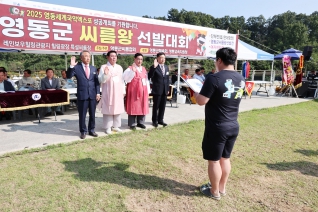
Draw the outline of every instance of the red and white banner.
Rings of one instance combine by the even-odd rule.
[[[170,22],[166,24],[162,21],[152,20],[142,20],[138,17],[132,18],[127,18],[128,16],[114,14],[41,3],[19,0],[14,2],[7,0],[0,0],[0,48],[5,48],[29,50],[44,50],[62,52],[78,52],[84,50],[88,50],[92,52],[106,52],[110,50],[115,50],[121,54],[133,54],[139,52],[148,55],[153,55],[159,52],[164,52],[168,55],[173,56],[214,57],[217,49],[227,46],[236,49],[237,36],[233,34],[228,34],[223,30],[212,29]]]

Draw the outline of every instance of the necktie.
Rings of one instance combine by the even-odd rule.
[[[165,73],[164,66],[162,65],[160,65],[162,72],[163,75],[165,75]]]
[[[85,65],[85,73],[87,78],[89,79],[89,66],[87,65]]]

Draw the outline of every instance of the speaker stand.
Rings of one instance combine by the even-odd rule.
[[[297,98],[299,98],[295,88],[294,85],[291,84],[286,86],[288,86],[288,88],[286,88],[286,90],[282,93],[281,97],[284,97],[282,96],[286,95],[286,94],[289,90],[289,95],[292,96],[292,91],[294,91]]]

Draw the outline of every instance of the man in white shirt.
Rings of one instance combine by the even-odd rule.
[[[20,89],[21,87],[26,86],[35,88],[36,83],[34,79],[31,76],[31,70],[27,69],[25,70],[24,71],[23,78],[19,80],[18,88]]]
[[[204,83],[205,79],[205,78],[200,69],[196,69],[195,72],[194,76],[193,74],[193,79],[197,79],[201,82]]]

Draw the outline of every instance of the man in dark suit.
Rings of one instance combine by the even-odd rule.
[[[0,69],[0,91],[15,91],[14,87],[12,85],[9,81],[5,80],[5,77],[6,71],[2,69]],[[3,113],[5,114],[0,113],[0,119],[1,121],[2,117],[4,117],[8,120],[12,119],[11,118],[11,114],[8,112]]]
[[[60,87],[59,80],[56,78],[54,78],[54,72],[52,68],[48,68],[47,70],[46,68],[46,77],[42,79],[41,80],[41,88],[42,90],[53,89],[60,89]],[[61,107],[59,106],[57,107],[56,108],[56,114],[59,115],[63,115],[63,112],[61,112]],[[45,116],[47,116],[51,115],[51,107],[48,107]]]
[[[166,101],[169,90],[169,71],[168,66],[164,65],[165,61],[165,53],[161,52],[157,54],[157,59],[154,60],[154,65],[150,67],[150,70],[148,74],[148,78],[152,80],[152,86],[153,104],[152,119],[152,123],[154,127],[158,127],[158,124],[163,125],[164,127],[168,125],[163,121],[166,104]]]
[[[0,70],[0,90],[7,91],[15,91],[14,87],[12,85],[9,81],[5,80],[5,74],[6,74],[5,70]]]
[[[79,127],[81,135],[80,136],[81,139],[85,139],[87,132],[94,137],[99,136],[95,132],[95,119],[96,101],[100,101],[100,88],[97,71],[94,66],[89,65],[90,61],[90,55],[89,51],[85,50],[81,52],[80,56],[82,63],[77,63],[74,55],[71,59],[71,64],[67,71],[67,78],[71,78],[75,76],[77,80],[77,106],[79,114]],[[87,109],[89,109],[89,117],[88,128],[87,130],[85,120],[87,112]]]

